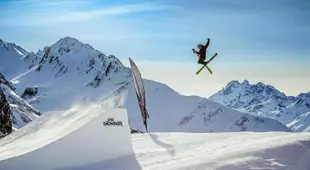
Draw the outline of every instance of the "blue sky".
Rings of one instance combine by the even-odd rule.
[[[288,65],[297,69],[289,78],[282,79],[289,81],[293,78],[300,77],[303,82],[308,75],[300,76],[300,70],[310,71],[310,43],[310,2],[306,0],[262,0],[258,1],[240,0],[133,0],[102,1],[80,0],[49,1],[31,0],[6,1],[2,0],[0,5],[0,37],[6,41],[15,43],[30,51],[35,51],[53,43],[65,36],[71,36],[91,45],[106,54],[113,54],[127,62],[127,56],[152,66],[148,67],[144,66],[146,76],[156,73],[159,78],[162,73],[158,71],[156,63],[165,63],[167,68],[179,69],[180,71],[189,70],[194,73],[197,66],[196,58],[192,53],[191,49],[196,47],[197,43],[205,43],[208,37],[211,38],[210,53],[218,52],[219,56],[212,65],[216,71],[224,74],[237,70],[236,74],[241,76],[221,78],[220,88],[230,79],[253,79],[253,81],[265,81],[270,84],[277,85],[263,76],[268,74],[257,73],[262,69],[269,71],[278,70],[274,77],[285,76]],[[308,78],[304,90],[310,91]],[[283,87],[283,91],[294,94],[299,92],[290,91]],[[197,81],[197,77],[191,77],[201,84],[201,76]],[[205,80],[212,79],[209,75],[205,75]],[[243,71],[254,72],[250,76]],[[164,78],[170,80],[172,76]]]

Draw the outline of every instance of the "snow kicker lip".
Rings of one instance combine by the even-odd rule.
[[[108,118],[107,121],[103,122],[103,125],[106,126],[123,126],[123,125],[122,121],[115,121],[114,118]]]
[[[55,170],[80,169],[74,167],[82,167],[90,165],[90,166],[100,164],[100,166],[115,166],[109,164],[108,160],[113,160],[128,156],[130,157],[130,161],[136,162],[135,157],[131,157],[134,153],[131,136],[130,129],[128,122],[128,117],[127,110],[122,108],[111,108],[102,110],[96,107],[92,109],[78,109],[75,111],[62,113],[62,115],[66,113],[71,115],[56,124],[49,122],[54,122],[57,118],[62,119],[57,116],[58,115],[47,117],[45,122],[47,122],[45,126],[40,126],[42,129],[29,134],[21,134],[15,135],[24,135],[25,143],[14,145],[17,143],[12,141],[12,145],[17,148],[18,152],[11,152],[5,149],[2,154],[2,147],[0,153],[0,170],[15,170],[19,169],[28,170]],[[117,122],[121,121],[123,126],[105,128],[101,123],[111,118],[113,118]],[[28,141],[29,137],[33,136],[42,137],[39,141],[37,138],[32,138]],[[43,122],[32,122],[37,125]],[[6,151],[11,154],[5,155]],[[94,111],[99,113],[93,115]],[[50,135],[54,136],[52,141]],[[44,135],[48,131],[49,135]],[[81,115],[81,116],[74,116],[72,115]],[[34,128],[30,126],[29,128]]]

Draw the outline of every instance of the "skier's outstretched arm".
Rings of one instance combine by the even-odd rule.
[[[193,53],[198,54],[200,53],[194,49],[192,49]]]
[[[210,43],[210,40],[209,37],[205,46],[205,49],[207,49]]]

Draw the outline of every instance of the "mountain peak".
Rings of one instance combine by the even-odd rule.
[[[307,93],[301,93],[297,96],[300,97],[302,97],[300,98],[305,97],[310,98],[310,92],[305,92]]]
[[[0,40],[0,49],[5,49],[2,51],[12,52],[12,51],[19,54],[19,55],[24,56],[28,54],[28,52],[19,46],[14,43],[7,42],[1,39]]]
[[[256,107],[260,107],[256,104],[267,102],[273,100],[280,105],[285,105],[288,103],[286,95],[282,93],[273,87],[274,86],[266,85],[261,82],[259,82],[255,84],[250,84],[248,80],[244,80],[241,84],[239,81],[234,80],[230,82],[229,82],[226,87],[217,93],[211,96],[210,98],[218,102],[228,106],[231,107],[237,107],[235,108],[243,107],[247,107],[251,105],[255,106]]]
[[[262,83],[262,82],[251,84],[245,79],[241,84],[238,81],[234,80],[229,82],[227,86],[223,89],[211,96],[210,99],[217,102],[225,105],[232,108],[244,110],[252,113],[256,113],[261,116],[268,117],[279,120],[284,124],[289,122],[293,120],[297,116],[309,110],[310,106],[310,93],[300,93],[297,97],[291,96],[287,96],[282,92],[275,88],[274,86]]]
[[[241,84],[244,85],[249,85],[249,81],[245,79]]]
[[[239,85],[244,86],[249,86],[250,84],[248,80],[244,79],[243,82],[239,83],[241,82],[237,80],[233,80],[229,82],[226,86],[226,88],[230,87],[231,86],[241,86]]]
[[[72,43],[83,44],[82,42],[77,39],[72,37],[67,36],[65,37],[64,37],[58,40],[55,44],[68,44]]]
[[[55,78],[63,76],[76,76],[82,78],[84,83],[88,86],[96,87],[105,79],[110,80],[112,75],[113,74],[124,69],[125,68],[122,64],[116,57],[112,55],[108,56],[101,52],[95,49],[91,46],[80,41],[78,39],[67,36],[60,39],[55,43],[50,46],[46,46],[43,50],[39,50],[35,56],[29,57],[35,59],[35,61],[31,62],[31,66],[37,65],[35,71],[40,72],[52,72]]]
[[[237,80],[233,80],[231,81],[227,84],[226,88],[232,86],[240,85],[240,82]]]
[[[74,51],[86,50],[87,51],[91,50],[92,51],[97,51],[94,48],[87,44],[82,43],[82,42],[75,38],[69,37],[68,36],[63,38],[62,38],[57,41],[57,42],[50,46],[50,47],[53,51],[61,53],[62,52],[67,52],[67,53],[73,50]]]

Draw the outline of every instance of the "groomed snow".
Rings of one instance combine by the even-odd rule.
[[[141,169],[148,170],[224,170],[242,170],[257,169],[265,170],[269,169],[276,170],[310,170],[310,133],[273,132],[234,132],[232,133],[206,133],[202,134],[196,133],[167,133],[137,134],[132,137],[137,160]]]
[[[67,111],[51,112],[42,116],[10,135],[0,140],[0,169],[11,170],[32,170],[36,169],[45,170],[106,170],[110,169],[131,170],[183,170],[192,169],[201,170],[205,169],[216,170],[272,169],[277,170],[289,169],[300,170],[310,170],[310,133],[276,132],[255,132],[189,133],[168,133],[132,134],[130,138],[127,115],[125,109],[112,109],[119,104],[116,103],[117,95],[106,100],[100,104],[77,106]],[[114,117],[115,121],[121,120],[125,127],[113,127],[107,128],[102,125],[109,117]]]
[[[161,133],[139,134],[132,134],[132,139],[135,155],[130,155],[106,161],[101,161],[91,164],[79,166],[74,164],[67,168],[56,169],[58,170],[142,170],[226,170],[257,170],[259,169],[266,170],[270,169],[275,170],[306,170],[310,169],[310,133],[268,132],[234,132],[232,133]],[[63,161],[70,162],[72,158],[63,158]],[[32,160],[34,164],[41,164],[36,160]],[[82,154],[80,156],[87,159],[86,155]],[[28,169],[26,165],[23,170]],[[62,153],[66,154],[63,149]],[[49,159],[53,162],[55,160]]]

